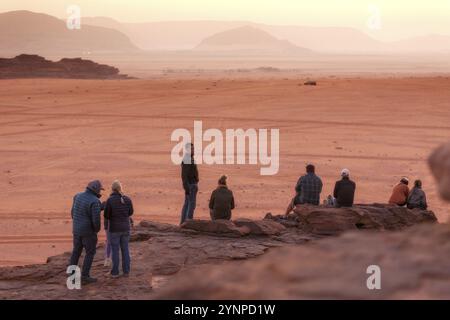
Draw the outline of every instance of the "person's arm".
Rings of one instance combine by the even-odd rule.
[[[129,199],[130,203],[129,217],[131,217],[134,213],[134,209],[133,204],[131,199]]]
[[[339,185],[340,185],[338,181],[335,183],[335,185],[333,193],[333,197],[336,198],[337,198],[338,193],[339,189]]]
[[[423,194],[423,206],[426,211],[428,206],[427,203],[426,195],[424,192]]]
[[[296,185],[295,190],[297,194],[300,194],[301,192],[303,181],[302,182],[302,177],[300,177]]]
[[[104,213],[104,218],[108,220],[110,219],[111,215],[111,207],[110,200],[108,199],[105,204]]]
[[[210,198],[209,205],[209,209],[212,209],[210,210],[214,209],[215,195],[215,191],[213,191]]]
[[[181,167],[182,175],[181,173],[182,178],[182,182],[183,186],[184,189],[186,194],[189,194],[189,190],[188,173],[188,165],[182,163]]]
[[[235,202],[233,193],[231,191],[231,208],[232,210],[235,209]]]
[[[101,225],[101,216],[100,218],[101,212],[101,202],[99,201],[95,201],[91,206],[91,221],[95,232],[97,233],[100,231]]]
[[[74,209],[75,203],[77,196],[76,194],[73,199],[73,202],[71,210],[71,217],[73,220],[74,213]]]

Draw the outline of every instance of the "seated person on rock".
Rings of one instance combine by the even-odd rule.
[[[320,177],[315,174],[315,166],[309,163],[306,167],[306,174],[300,177],[295,187],[296,195],[291,201],[286,211],[286,215],[295,209],[296,205],[301,204],[320,205],[320,194],[322,190],[323,184]]]
[[[405,206],[406,204],[409,193],[409,189],[408,184],[409,184],[409,180],[407,177],[403,177],[400,181],[393,189],[393,191],[391,196],[389,200],[389,204],[394,204],[400,206]]]
[[[418,208],[423,210],[427,210],[427,202],[425,193],[422,189],[422,184],[421,180],[415,180],[414,185],[414,186],[410,192],[407,199],[407,207],[410,209]]]
[[[350,173],[348,169],[343,169],[341,173],[342,179],[336,182],[333,195],[335,199],[335,207],[352,207],[353,205],[356,186],[355,182],[351,181],[349,177]]]
[[[222,219],[229,220],[231,219],[231,212],[235,207],[234,197],[232,192],[227,186],[227,176],[222,176],[218,181],[218,187],[212,192],[209,204],[211,219],[214,220]]]

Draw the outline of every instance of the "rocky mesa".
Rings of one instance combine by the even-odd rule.
[[[47,60],[43,57],[36,55],[22,54],[10,59],[4,58],[0,58],[0,79],[29,78],[60,78],[83,79],[128,79],[128,76],[120,73],[119,69],[105,64],[99,64],[90,60],[86,60],[79,58],[64,58],[59,61],[55,62]]]

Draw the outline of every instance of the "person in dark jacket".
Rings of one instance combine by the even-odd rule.
[[[71,213],[73,221],[73,249],[70,261],[70,265],[78,265],[78,262],[84,248],[86,251],[81,274],[81,282],[86,284],[98,281],[90,275],[90,271],[94,257],[96,253],[96,247],[98,239],[96,234],[100,231],[101,223],[101,215],[102,205],[99,199],[102,196],[101,193],[104,188],[99,180],[94,180],[89,183],[85,191],[77,194],[74,198]]]
[[[131,199],[122,193],[122,184],[117,180],[112,183],[112,192],[105,205],[104,218],[108,221],[109,231],[109,239],[111,244],[112,254],[112,269],[110,274],[113,278],[117,278],[119,275],[119,248],[122,255],[122,270],[124,276],[128,276],[130,272],[130,263],[131,265],[129,250],[130,226],[130,218],[134,212],[133,205]]]
[[[427,210],[427,202],[425,193],[422,189],[422,184],[421,180],[415,180],[414,185],[408,196],[407,203],[407,208],[411,209],[418,208],[423,210]]]
[[[235,207],[234,197],[232,192],[227,186],[227,176],[222,176],[218,182],[218,187],[212,192],[209,203],[210,213],[212,220],[222,219],[229,220],[231,219],[231,212]]]
[[[194,160],[194,146],[191,142],[185,145],[185,154],[183,160],[181,164],[181,174],[182,182],[185,193],[185,201],[181,213],[181,219],[180,224],[184,223],[188,219],[193,219],[194,213],[196,206],[196,198],[198,190],[198,186],[199,178],[198,170]]]
[[[335,199],[335,203],[336,207],[352,207],[353,205],[356,186],[355,182],[350,179],[350,173],[348,169],[343,169],[341,173],[342,179],[336,182],[333,195]]]
[[[306,167],[306,175],[301,176],[298,181],[295,188],[296,194],[290,203],[285,213],[288,214],[294,209],[297,204],[303,204],[320,205],[320,195],[322,190],[323,184],[320,177],[315,174],[315,166],[309,163]]]

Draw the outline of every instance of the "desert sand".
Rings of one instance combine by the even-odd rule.
[[[431,209],[442,223],[447,221],[447,211],[438,196],[435,183],[426,164],[427,155],[439,144],[447,141],[450,133],[450,90],[450,77],[317,77],[318,86],[302,86],[305,78],[293,75],[283,76],[231,78],[226,72],[211,78],[205,76],[193,77],[172,75],[148,80],[62,80],[43,79],[2,80],[0,88],[0,186],[3,191],[0,212],[0,265],[16,265],[44,262],[48,256],[71,249],[71,228],[70,211],[73,195],[83,190],[88,181],[100,178],[107,187],[117,177],[123,182],[126,192],[134,201],[137,222],[144,219],[177,224],[183,200],[179,167],[171,163],[170,152],[175,143],[170,141],[171,132],[179,127],[192,130],[194,120],[202,120],[204,128],[244,128],[280,128],[280,170],[276,176],[260,176],[258,165],[200,165],[200,191],[197,201],[196,217],[208,218],[207,202],[220,174],[226,173],[237,202],[233,217],[262,218],[267,212],[282,213],[294,192],[294,187],[307,162],[313,162],[324,182],[323,198],[331,192],[342,168],[348,168],[357,184],[356,203],[387,202],[392,188],[403,175],[422,179]]]

